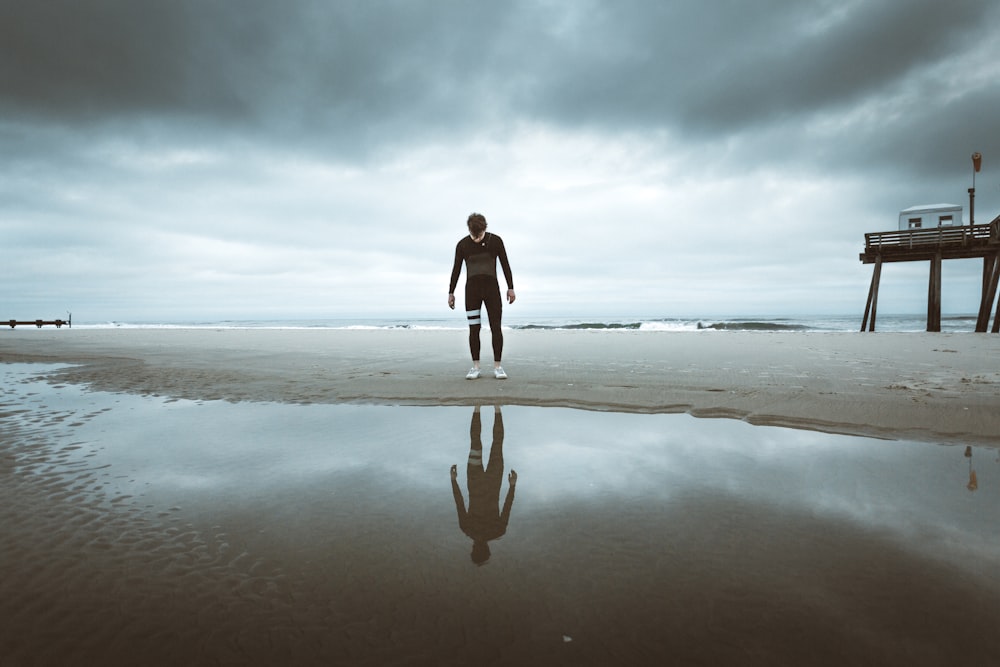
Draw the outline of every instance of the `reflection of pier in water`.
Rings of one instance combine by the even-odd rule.
[[[969,480],[966,488],[970,491],[974,491],[978,490],[978,479],[972,463],[972,447],[967,445],[964,456],[969,459]]]
[[[946,259],[984,258],[982,292],[976,330],[984,333],[987,329],[990,315],[1000,279],[1000,215],[987,224],[869,233],[865,234],[865,251],[859,254],[863,264],[874,264],[873,275],[860,331],[874,331],[882,263],[891,262],[930,261],[927,314],[927,331],[937,332],[941,331],[941,262]],[[1000,333],[1000,303],[998,305],[992,328],[993,333]]]

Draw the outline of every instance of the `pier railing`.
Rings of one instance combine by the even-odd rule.
[[[908,261],[916,259],[923,259],[925,255],[941,252],[945,258],[978,257],[1000,245],[997,231],[997,220],[987,224],[894,231],[865,233],[865,250],[859,257],[865,263],[873,263],[880,254],[883,261]]]

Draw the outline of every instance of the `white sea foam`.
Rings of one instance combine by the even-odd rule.
[[[504,317],[504,330],[585,330],[606,333],[636,331],[651,332],[774,331],[809,332],[860,331],[860,316],[849,315],[771,317],[745,316],[667,317],[647,316],[605,317]],[[446,319],[413,317],[401,318],[351,318],[263,320],[177,321],[141,321],[75,322],[74,328],[99,329],[241,329],[291,330],[339,329],[350,330],[425,330],[432,331],[451,330],[460,331],[466,328],[465,319],[455,318]],[[890,332],[921,332],[926,330],[926,320],[924,315],[879,315],[876,330]],[[942,332],[974,331],[976,320],[975,315],[948,315],[942,318]]]

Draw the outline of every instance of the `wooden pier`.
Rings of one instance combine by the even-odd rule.
[[[873,275],[860,331],[875,331],[879,283],[883,262],[929,261],[930,266],[928,290],[927,332],[941,331],[941,262],[946,259],[982,258],[984,263],[982,289],[976,332],[986,332],[989,324],[989,319],[1000,280],[1000,215],[989,223],[981,225],[944,226],[933,228],[869,233],[865,235],[865,250],[859,256],[864,264],[874,264]],[[993,333],[1000,333],[1000,303],[998,305],[992,328]]]

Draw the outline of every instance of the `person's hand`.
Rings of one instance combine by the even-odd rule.
[[[452,480],[456,480],[457,478],[457,465],[452,465],[450,469],[450,475]]]
[[[511,486],[515,486],[517,479],[517,472],[512,469],[508,477],[508,480]]]
[[[508,289],[507,292],[507,299],[509,304],[511,304],[515,301],[516,297],[515,293],[513,289]]]
[[[455,307],[455,298],[454,294],[449,294],[448,296],[448,300],[447,300],[449,308],[454,309]]]

